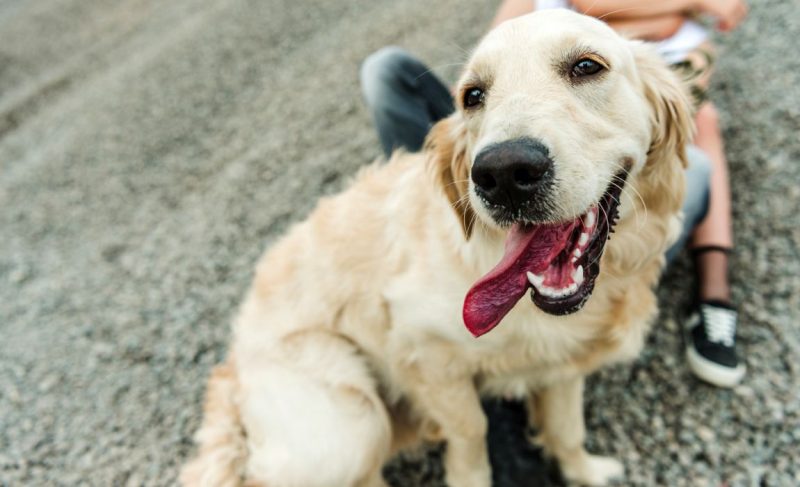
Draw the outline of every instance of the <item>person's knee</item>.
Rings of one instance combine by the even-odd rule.
[[[704,151],[694,145],[688,145],[686,148],[687,159],[688,163],[687,170],[687,180],[702,183],[703,186],[708,186],[712,169],[711,161]]]
[[[380,49],[367,57],[363,62],[360,69],[360,80],[363,92],[369,104],[380,99],[383,90],[396,90],[402,79],[401,74],[406,70],[408,65],[414,62],[415,58],[405,50],[396,46],[389,46]]]
[[[682,209],[684,216],[681,232],[678,239],[667,252],[667,262],[672,262],[687,242],[695,227],[705,216],[707,212],[711,173],[712,169],[711,162],[705,153],[696,146],[690,145],[686,149],[688,164],[685,174],[686,178],[686,190]]]
[[[688,223],[691,225],[698,223],[706,214],[712,167],[711,161],[704,152],[695,146],[687,146],[687,152],[688,166],[686,172],[686,192],[683,210]]]

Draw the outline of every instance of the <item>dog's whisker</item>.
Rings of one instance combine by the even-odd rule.
[[[647,216],[646,212],[643,219],[639,218],[641,216],[637,205],[635,200],[627,190],[624,186],[621,190],[621,195],[625,195],[628,199],[633,209],[635,216],[637,230],[641,230],[647,222]]]
[[[621,283],[622,281],[622,276],[620,276],[614,273],[608,269],[605,269],[603,275],[608,277],[614,281],[616,283]]]
[[[641,229],[643,226],[643,222],[640,218],[640,215],[635,201],[631,195],[626,192],[626,188],[612,181],[611,185],[615,187],[620,190],[620,195],[626,195],[631,204],[633,209],[636,222],[637,229]],[[618,204],[616,205],[621,205],[621,200],[617,197],[613,196],[612,199]]]
[[[597,17],[597,19],[601,20],[605,19],[605,18],[622,12],[626,12],[636,10],[641,10],[645,7],[627,7],[629,8],[624,8],[615,10],[602,15]],[[590,7],[591,9],[594,5],[594,4]],[[595,4],[596,2],[598,0],[595,0]],[[587,11],[589,10],[588,8]]]
[[[454,204],[455,206],[466,205],[469,201],[469,194],[465,194],[459,198]]]
[[[471,180],[467,179],[463,179],[461,180],[453,180],[452,182],[448,183],[445,185],[443,186],[446,188],[450,186],[455,185],[461,183],[469,182]]]
[[[623,188],[620,193],[625,196],[631,204],[632,209],[633,208],[636,224],[637,231],[642,229],[646,222],[646,218],[642,218],[637,205],[633,197]]]
[[[633,191],[638,200],[641,202],[641,206],[644,213],[643,219],[644,223],[642,225],[648,221],[649,217],[648,208],[646,203],[643,197],[633,185],[626,185],[620,188],[622,193],[625,193],[630,199],[633,207],[636,214],[637,222],[637,228],[642,228],[639,224],[638,208],[637,207],[636,202],[630,194],[629,191]]]
[[[628,188],[633,191],[634,191],[636,195],[641,202],[643,207],[646,209],[647,206],[646,203],[641,195],[638,191],[633,184],[626,184],[623,188]],[[616,167],[621,170],[625,171],[625,167],[621,165],[623,164],[617,163],[616,162]]]
[[[647,204],[643,197],[633,185],[627,185],[626,188],[628,188],[635,193],[635,194],[641,203],[643,209],[645,213],[645,220],[647,219],[648,215],[648,209]]]
[[[593,8],[594,8],[597,3],[598,0],[594,0],[591,5],[581,11],[581,14],[586,15],[587,15],[587,12]]]
[[[450,41],[449,44],[459,50],[464,57],[464,61],[461,63],[463,64],[468,60],[471,55],[471,51],[465,48],[453,41]]]
[[[477,214],[476,214],[473,212],[472,211],[471,219],[467,228],[473,228],[478,219]]]
[[[602,20],[612,15],[623,12],[627,11],[636,10],[640,10],[644,7],[629,7],[625,8],[619,9],[609,12],[597,17],[597,19]],[[591,5],[581,11],[582,15],[587,15],[587,11],[588,12],[597,5],[598,0],[594,0]]]
[[[449,63],[441,64],[431,67],[420,74],[415,78],[413,79],[418,80],[424,76],[431,73],[435,70],[448,67],[455,66],[461,66],[465,63],[461,62],[455,63]]]
[[[649,220],[649,216],[647,204],[642,196],[632,183],[620,186],[616,181],[612,180],[611,184],[620,189],[622,193],[626,193],[630,199],[636,215],[637,229],[641,229],[643,224],[640,225],[639,215],[637,206],[628,191],[632,191],[640,202],[644,215],[643,219],[645,223]],[[621,170],[625,170],[621,163],[615,163],[616,167]]]

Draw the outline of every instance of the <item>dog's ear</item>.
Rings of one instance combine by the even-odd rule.
[[[651,124],[652,136],[646,164],[642,174],[643,183],[640,191],[649,208],[664,212],[675,212],[681,208],[684,194],[684,170],[687,166],[686,147],[693,134],[694,128],[691,106],[686,84],[672,71],[649,45],[634,41],[634,53],[644,95],[651,108]]]
[[[469,162],[466,141],[466,132],[460,117],[460,114],[456,113],[434,125],[426,139],[424,146],[424,150],[428,158],[428,166],[435,182],[442,190],[454,209],[461,223],[465,236],[468,240],[473,232],[476,217],[468,199],[469,183]]]

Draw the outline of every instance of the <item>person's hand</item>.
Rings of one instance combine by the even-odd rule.
[[[726,32],[735,29],[747,15],[748,8],[744,0],[700,0],[700,10],[704,13],[714,16],[718,21],[718,28],[722,31]]]

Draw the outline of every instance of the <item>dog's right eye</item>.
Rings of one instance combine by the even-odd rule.
[[[482,89],[478,88],[470,88],[465,90],[463,100],[463,106],[468,109],[477,107],[483,104],[485,99],[485,93]]]
[[[597,74],[607,68],[603,63],[590,57],[586,57],[579,60],[571,67],[570,74],[571,78],[587,78]]]

